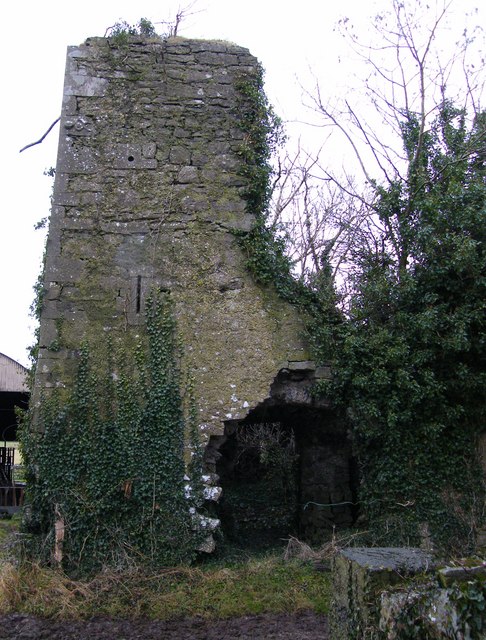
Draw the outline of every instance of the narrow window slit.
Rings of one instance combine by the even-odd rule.
[[[136,313],[139,314],[141,309],[141,286],[142,278],[139,274],[137,277],[136,303]]]

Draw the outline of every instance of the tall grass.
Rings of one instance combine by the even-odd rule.
[[[81,619],[99,615],[111,617],[147,617],[155,619],[169,619],[198,616],[209,619],[226,618],[264,613],[293,613],[303,610],[312,610],[318,613],[328,613],[331,587],[329,574],[315,571],[314,558],[303,552],[304,546],[292,538],[285,554],[281,548],[257,552],[228,545],[220,546],[217,553],[198,566],[169,568],[155,574],[138,571],[121,573],[103,572],[90,579],[76,581],[58,570],[33,563],[15,561],[15,541],[20,514],[10,519],[0,519],[0,614],[16,612],[58,618]]]
[[[194,616],[212,619],[272,612],[292,613],[308,609],[321,613],[327,613],[330,596],[329,575],[316,572],[311,565],[293,560],[287,563],[277,556],[269,556],[263,559],[251,560],[225,567],[215,565],[202,568],[175,567],[153,575],[136,572],[127,574],[103,573],[88,581],[72,580],[61,572],[34,564],[25,564],[19,568],[6,562],[0,570],[0,609],[2,613],[18,612],[60,618],[86,618],[96,615],[115,617],[134,617],[141,616],[159,619],[169,619]]]

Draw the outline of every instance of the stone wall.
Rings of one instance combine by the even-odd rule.
[[[415,548],[351,548],[341,551],[333,560],[332,566],[333,580],[333,599],[330,616],[332,640],[345,640],[378,639],[397,640],[404,638],[451,639],[484,638],[484,615],[486,563],[478,558],[456,560],[454,564],[437,568],[437,560],[425,551]]]
[[[245,268],[245,257],[235,237],[235,231],[249,231],[254,221],[242,196],[247,184],[242,174],[241,146],[247,142],[240,124],[246,99],[241,90],[242,83],[257,76],[257,61],[244,49],[227,43],[173,39],[166,41],[133,38],[124,46],[116,46],[109,39],[95,38],[68,50],[58,156],[45,271],[45,292],[41,316],[39,360],[35,382],[34,404],[38,404],[40,391],[55,387],[69,387],[77,364],[79,346],[86,340],[95,346],[111,338],[113,344],[132,345],[145,331],[144,310],[147,293],[153,286],[171,293],[184,352],[184,367],[193,377],[201,427],[207,434],[222,433],[224,420],[243,419],[249,411],[267,398],[277,372],[293,363],[308,360],[302,322],[294,308],[280,300],[272,289],[257,286]]]
[[[482,467],[484,476],[486,481],[486,432],[483,432],[479,438],[479,446],[478,446],[480,462]]]
[[[331,611],[331,622],[332,636],[334,640],[358,640],[362,638],[380,638],[378,631],[380,616],[380,596],[387,588],[403,581],[409,576],[428,572],[433,566],[432,556],[419,549],[409,548],[351,548],[340,552],[333,560],[332,568],[333,580],[333,599]]]

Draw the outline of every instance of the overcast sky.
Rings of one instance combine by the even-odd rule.
[[[0,217],[0,352],[28,365],[27,348],[33,341],[33,321],[29,316],[29,307],[33,298],[33,287],[40,270],[45,232],[34,230],[35,223],[49,214],[52,179],[43,175],[44,170],[55,165],[59,132],[57,126],[44,142],[20,154],[18,149],[39,138],[60,114],[66,51],[67,45],[78,45],[90,36],[102,36],[108,27],[121,18],[134,24],[143,16],[154,23],[173,18],[178,7],[189,3],[169,0],[84,0],[78,3],[67,0],[26,0],[19,2],[0,0],[0,23],[3,27],[0,42],[0,58],[2,82],[0,175],[2,190]],[[199,0],[192,11],[201,11],[187,18],[180,27],[180,36],[223,39],[249,48],[260,60],[266,70],[267,93],[278,114],[289,120],[307,120],[309,115],[301,105],[302,87],[311,90],[316,77],[328,96],[345,92],[353,66],[343,40],[335,28],[338,18],[349,17],[363,33],[369,28],[368,17],[391,4],[391,0],[368,2],[361,0],[304,0],[283,2],[279,0]],[[295,136],[300,132],[318,144],[324,132],[293,123],[288,131]],[[459,17],[475,5],[471,0],[454,0]]]

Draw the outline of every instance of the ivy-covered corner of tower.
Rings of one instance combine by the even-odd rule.
[[[255,218],[251,231],[238,233],[240,243],[247,257],[247,267],[257,282],[265,285],[277,283],[277,275],[290,274],[290,264],[284,253],[284,242],[267,225],[268,209],[272,193],[271,186],[272,167],[270,162],[272,154],[282,143],[284,139],[282,122],[272,108],[264,91],[263,70],[259,65],[255,73],[242,75],[237,83],[238,97],[237,105],[239,126],[243,132],[244,136],[239,152],[241,163],[241,174],[245,180],[245,186],[243,192],[247,210]]]

